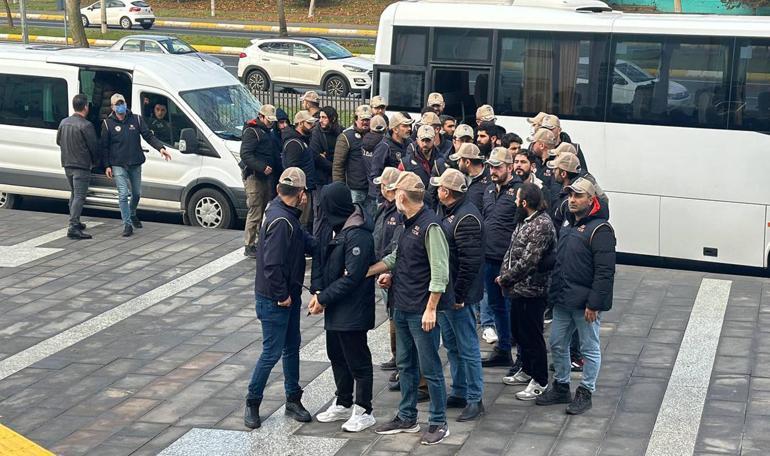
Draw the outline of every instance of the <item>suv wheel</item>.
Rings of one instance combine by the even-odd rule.
[[[17,207],[20,198],[18,196],[4,192],[0,192],[0,208],[5,209],[12,209]]]
[[[127,17],[122,17],[120,20],[120,25],[122,29],[128,30],[132,28],[132,24],[131,20]]]
[[[270,83],[267,75],[261,70],[252,70],[247,73],[245,80],[246,85],[249,90],[253,92],[264,91],[269,90]]]
[[[338,97],[346,97],[349,92],[349,86],[347,82],[344,78],[335,75],[328,78],[324,85],[324,89],[327,95]]]
[[[227,198],[218,190],[211,188],[204,188],[194,193],[187,205],[187,216],[191,225],[206,228],[230,228],[233,221],[233,211]]]

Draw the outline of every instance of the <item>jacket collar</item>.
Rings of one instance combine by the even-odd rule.
[[[291,207],[284,203],[280,196],[276,196],[273,202],[279,206],[279,207],[285,211],[287,211],[298,218],[299,218],[302,212],[299,208]]]

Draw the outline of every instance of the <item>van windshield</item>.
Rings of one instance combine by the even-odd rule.
[[[181,96],[210,129],[221,138],[228,140],[240,140],[245,122],[256,117],[261,105],[257,99],[241,85],[218,87],[182,92]]]

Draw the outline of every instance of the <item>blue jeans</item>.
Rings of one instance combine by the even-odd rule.
[[[581,385],[591,392],[595,391],[595,386],[601,364],[600,329],[600,319],[590,324],[585,319],[585,309],[565,309],[555,305],[553,312],[553,319],[551,326],[550,347],[555,370],[554,379],[561,383],[569,383],[571,369],[570,346],[574,331],[577,329],[580,342],[580,349],[584,361]]]
[[[136,216],[136,211],[141,195],[141,165],[133,165],[131,166],[112,166],[113,175],[118,192],[118,199],[123,225],[131,225],[131,218]]]
[[[398,415],[404,421],[417,421],[417,393],[421,371],[427,383],[430,397],[429,416],[429,424],[441,425],[446,423],[446,390],[441,361],[438,351],[440,343],[440,329],[438,325],[429,332],[425,332],[422,328],[422,313],[413,313],[403,312],[396,309],[394,313],[397,346],[396,360],[399,373],[399,379],[401,390],[401,398]]]
[[[359,203],[372,220],[374,220],[376,213],[377,207],[377,203],[375,199],[368,196],[368,191],[362,190],[351,190],[352,203]]]
[[[501,351],[510,352],[512,348],[512,336],[510,324],[510,300],[504,296],[500,287],[494,280],[500,274],[501,262],[496,261],[486,260],[485,265],[484,278],[487,297],[489,307],[494,315],[495,326],[498,337],[497,348]]]
[[[467,305],[461,309],[442,311],[438,312],[438,319],[444,344],[448,354],[452,379],[452,396],[463,398],[470,402],[480,402],[483,392],[483,377],[478,336],[476,332],[475,321],[471,307]]]
[[[300,322],[301,297],[299,293],[292,297],[292,304],[289,308],[278,306],[276,301],[257,295],[256,300],[256,314],[261,323],[263,342],[262,352],[254,370],[251,381],[248,387],[247,400],[261,400],[270,372],[281,357],[282,359],[285,392],[287,397],[291,397],[302,391],[299,382],[299,349],[301,341]]]
[[[478,320],[481,327],[484,328],[490,327],[495,328],[495,321],[493,313],[489,307],[486,290],[483,290],[483,296],[481,302],[477,303],[470,304],[474,312],[474,315]]]

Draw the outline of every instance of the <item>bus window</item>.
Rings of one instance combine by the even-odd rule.
[[[638,40],[617,40],[612,78],[610,120],[620,122],[716,128],[726,128],[727,120],[725,106],[727,101],[729,72],[728,68],[729,46],[718,42],[709,43],[708,39],[690,43],[682,43],[676,36],[665,40],[646,41]]]
[[[441,28],[435,28],[434,37],[433,61],[460,63],[474,62],[475,63],[489,63],[491,55],[491,30],[467,29]]]
[[[607,69],[606,54],[606,36],[590,36],[583,37],[566,35],[555,39],[551,35],[531,34],[506,34],[501,36],[497,91],[495,97],[495,111],[503,115],[529,115],[540,111],[551,112],[563,117],[590,120],[596,120],[602,118],[604,104],[603,93],[604,81]]]
[[[752,42],[739,43],[737,51],[737,63],[732,94],[732,99],[729,106],[732,116],[730,123],[730,129],[748,130],[765,132],[770,131],[770,42],[766,41],[752,40]]]
[[[378,92],[388,100],[388,109],[394,111],[418,112],[422,109],[423,103],[424,84],[425,76],[423,72],[407,72],[400,70],[382,70],[376,69],[375,76],[377,84]]]
[[[474,124],[476,109],[480,106],[488,103],[487,97],[489,90],[489,69],[435,68],[434,73],[432,90],[443,94],[445,105],[444,113],[452,116],[465,123]]]
[[[427,38],[427,29],[422,28],[396,27],[394,30],[394,37],[393,54],[391,63],[394,65],[410,65],[423,66],[426,64]]]

